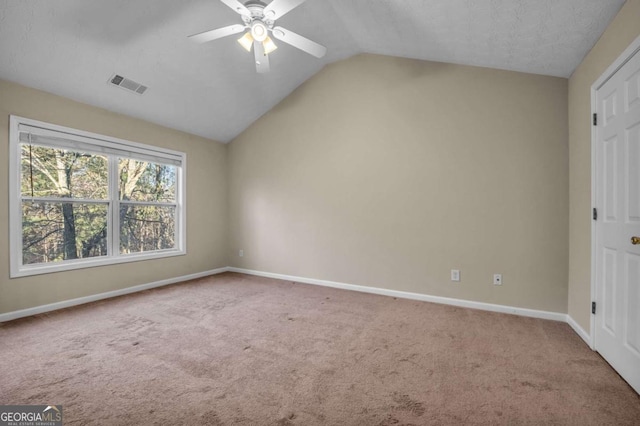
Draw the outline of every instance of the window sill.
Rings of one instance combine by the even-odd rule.
[[[167,250],[150,253],[139,253],[122,255],[115,257],[103,257],[92,259],[86,259],[65,261],[47,264],[41,264],[30,266],[22,266],[17,271],[11,270],[10,279],[36,275],[54,273],[66,271],[127,263],[186,255],[186,250]]]

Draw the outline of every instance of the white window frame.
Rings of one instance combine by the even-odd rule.
[[[9,134],[9,202],[10,278],[14,278],[108,265],[186,255],[186,153],[155,146],[138,143],[39,121],[17,116],[11,115]],[[176,212],[176,248],[140,253],[120,254],[119,245],[119,219],[120,201],[116,195],[118,186],[117,179],[108,179],[110,197],[103,203],[109,204],[107,222],[107,238],[108,254],[103,256],[28,265],[23,265],[22,241],[23,237],[22,220],[21,167],[20,134],[26,128],[30,128],[34,134],[52,137],[63,136],[65,140],[85,145],[90,144],[96,148],[93,152],[106,152],[107,157],[118,158],[118,150],[124,158],[150,158],[163,159],[177,166],[176,181],[176,198],[175,202]],[[109,177],[118,177],[117,161],[109,160]],[[137,205],[145,203],[133,202],[129,204]],[[76,199],[72,202],[78,202],[83,200]]]

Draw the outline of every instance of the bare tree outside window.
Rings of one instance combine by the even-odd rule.
[[[103,256],[108,256],[109,174],[109,156],[21,143],[21,176],[23,253],[22,258],[23,265],[55,262]],[[114,158],[118,165],[119,243],[119,254],[139,253],[173,249],[176,245],[176,212],[177,170],[175,166],[128,158]]]
[[[130,159],[120,159],[118,165],[119,172],[120,224],[120,253],[130,253],[169,249],[175,246],[175,219],[176,209],[174,205],[176,192],[176,170],[174,166],[158,164]]]
[[[21,175],[23,246],[23,264],[44,263],[106,255],[107,209],[107,159],[103,156],[46,147],[22,144],[21,149]]]

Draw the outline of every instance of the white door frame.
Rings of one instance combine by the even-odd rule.
[[[590,121],[597,110],[596,96],[598,90],[621,68],[640,50],[640,35],[624,51],[606,70],[596,81],[591,87],[591,112]],[[596,190],[597,186],[596,177],[597,152],[596,148],[597,128],[596,126],[591,125],[591,202],[592,208],[601,207],[596,205]],[[596,221],[591,220],[591,301],[595,301],[598,293],[596,270],[596,250],[597,246],[596,235]],[[590,314],[590,348],[595,351],[595,315]],[[591,211],[589,213],[591,218]]]

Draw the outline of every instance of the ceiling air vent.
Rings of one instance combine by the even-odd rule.
[[[141,95],[144,94],[148,87],[129,79],[119,75],[115,74],[109,79],[109,83],[119,87],[136,93]]]

